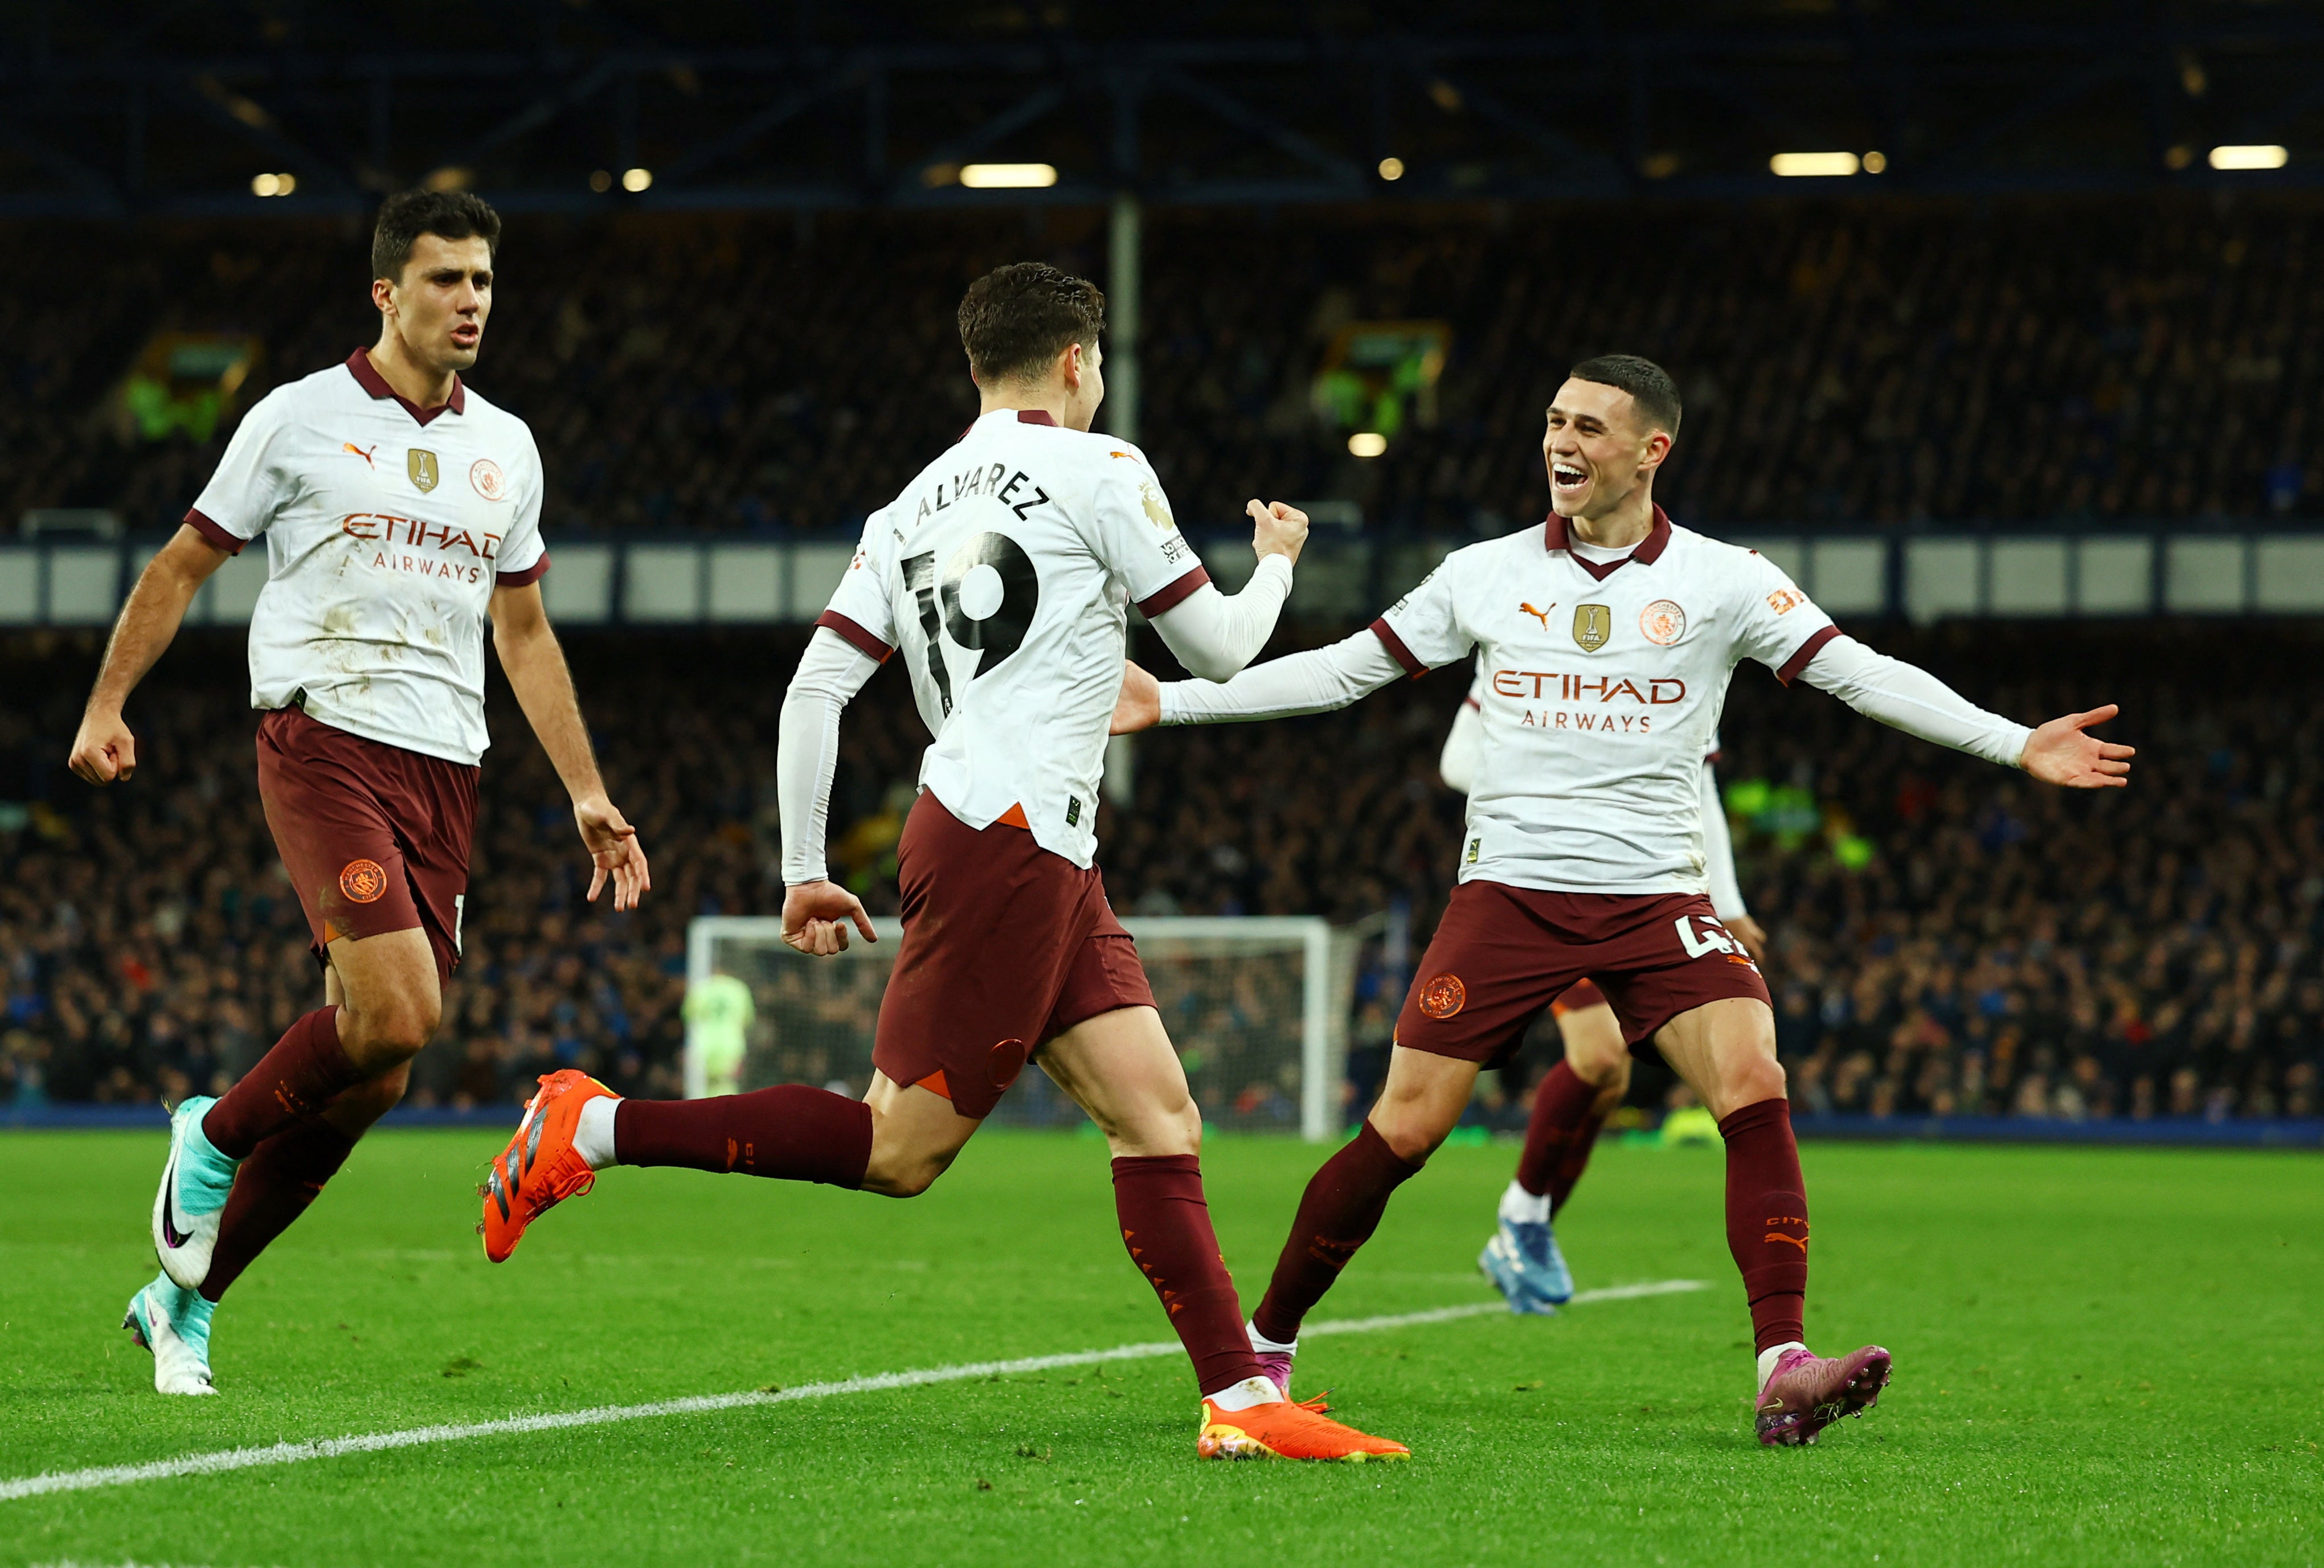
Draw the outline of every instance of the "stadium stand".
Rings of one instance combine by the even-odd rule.
[[[1191,526],[1237,516],[1247,494],[1358,497],[1373,530],[1462,537],[1539,513],[1538,409],[1571,359],[1611,347],[1649,354],[1677,370],[1689,401],[1683,441],[1661,488],[1676,515],[1711,527],[2060,527],[2324,514],[2324,471],[2301,457],[2324,419],[2324,293],[2309,285],[2324,214],[2301,199],[2076,199],[1267,213],[1164,210],[1147,220],[1143,442]],[[2078,1119],[2316,1116],[2324,1030],[2324,845],[2318,843],[2324,743],[2311,623],[2240,621],[1877,630],[1875,640],[2021,715],[2119,699],[2148,784],[2100,800],[2031,791],[1745,670],[1731,702],[1724,770],[1747,887],[1775,936],[1769,966],[1795,1096],[1814,1112]],[[511,219],[481,390],[531,420],[551,475],[550,539],[678,530],[797,538],[848,533],[973,410],[949,321],[961,282],[997,261],[1039,254],[1102,276],[1102,219],[1059,212]],[[235,1077],[314,996],[316,973],[254,799],[239,637],[191,630],[135,700],[144,766],[133,787],[97,796],[61,765],[96,653],[89,632],[24,632],[0,641],[0,1102],[151,1102]],[[654,854],[657,891],[634,918],[589,909],[559,792],[519,724],[488,764],[466,960],[413,1097],[438,1107],[505,1102],[549,1064],[583,1064],[621,1089],[674,1093],[685,922],[695,914],[772,912],[772,724],[800,633],[580,632],[568,639],[615,793]],[[117,226],[55,223],[0,257],[0,517],[43,507],[109,507],[147,534],[175,522],[233,427],[134,441],[113,402],[123,371],[161,331],[249,333],[263,345],[236,405],[371,338],[361,226],[291,220]],[[1435,749],[1462,683],[1446,675],[1326,719],[1160,734],[1139,742],[1135,809],[1100,819],[1114,901],[1144,912],[1390,914],[1360,977],[1356,1040],[1374,1056],[1450,882],[1461,807],[1434,778]],[[1312,411],[1312,378],[1330,335],[1347,320],[1425,318],[1452,330],[1436,412],[1365,464]],[[853,713],[834,809],[835,862],[878,910],[893,909],[891,853],[920,739],[900,682],[881,680]],[[1584,240],[1618,209],[1627,239],[1618,253]],[[1218,280],[1258,227],[1267,262]],[[76,281],[70,317],[45,307],[56,277]]]
[[[1249,493],[1357,496],[1376,525],[1463,532],[1539,512],[1539,410],[1567,363],[1609,348],[1644,353],[1674,368],[1689,401],[1685,439],[1662,485],[1674,515],[1721,524],[2308,516],[2324,512],[2324,470],[2302,456],[2324,420],[2324,293],[2310,285],[2324,221],[2309,202],[2184,197],[2020,202],[1430,210],[1396,215],[1162,213],[1148,220],[1143,345],[1145,439],[1185,520],[1233,519]],[[477,386],[532,421],[549,466],[557,531],[669,528],[814,533],[851,529],[973,411],[950,322],[961,284],[993,263],[1036,254],[1104,275],[1099,217],[1061,212],[1029,226],[1022,217],[664,217],[612,223],[514,217],[503,251],[503,292]],[[230,420],[208,438],[118,446],[102,412],[121,371],[161,328],[247,331],[265,345],[241,402],[372,337],[359,228],[291,223],[152,227],[129,247],[114,226],[58,225],[0,256],[0,364],[14,395],[0,404],[0,517],[43,506],[115,507],[137,529],[173,521],[213,465]],[[1434,428],[1410,426],[1369,466],[1311,414],[1311,380],[1326,338],[1348,319],[1441,318],[1453,329]],[[1222,288],[1222,259],[1259,243],[1266,258]],[[47,308],[46,279],[77,280],[70,319]],[[1620,247],[1588,243],[1618,212]]]
[[[2074,1120],[2316,1116],[2324,1059],[2323,696],[2312,624],[2240,622],[2051,629],[1961,625],[1874,636],[2006,712],[2052,712],[2102,697],[2121,701],[2152,785],[2097,798],[2025,789],[1979,763],[1916,743],[1748,666],[1737,676],[1722,767],[1748,893],[1774,936],[1769,966],[1794,1094],[1808,1109],[1897,1118],[1940,1114]],[[255,803],[239,640],[190,632],[135,699],[143,764],[133,786],[101,795],[73,781],[60,763],[96,652],[89,638],[39,633],[0,643],[0,777],[28,803],[0,816],[0,1102],[169,1098],[238,1074],[315,995],[317,975]],[[772,729],[798,635],[576,635],[569,647],[614,796],[640,826],[656,865],[656,891],[641,915],[613,918],[581,902],[586,873],[555,779],[503,705],[487,767],[466,959],[447,1001],[445,1032],[418,1063],[414,1102],[445,1107],[508,1101],[552,1064],[581,1064],[620,1088],[674,1093],[685,922],[696,913],[772,913]],[[1376,1047],[1451,882],[1461,806],[1434,778],[1437,742],[1465,684],[1450,673],[1392,688],[1348,713],[1280,724],[1159,733],[1139,742],[1133,813],[1101,816],[1101,856],[1117,907],[1153,913],[1393,913],[1360,977],[1357,1041]],[[883,675],[852,711],[834,808],[835,862],[880,912],[893,910],[892,852],[922,733],[901,681]]]

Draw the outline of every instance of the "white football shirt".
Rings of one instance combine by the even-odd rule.
[[[1745,657],[1765,663],[1788,683],[1837,632],[1830,619],[1764,557],[1673,525],[1658,508],[1650,533],[1628,556],[1610,565],[1584,560],[1570,549],[1564,520],[1459,549],[1372,626],[1394,657],[1415,675],[1479,654],[1482,752],[1471,792],[1458,875],[1540,890],[1623,894],[1704,892],[1708,886],[1699,773],[1715,742],[1731,669]]]
[[[540,533],[543,469],[529,427],[456,382],[447,404],[424,412],[394,392],[360,348],[344,363],[275,389],[249,410],[233,435],[219,466],[185,521],[229,554],[264,535],[270,572],[253,613],[248,641],[253,707],[273,710],[296,704],[316,720],[370,740],[470,765],[487,749],[482,641],[493,588],[537,582],[549,565]]]
[[[1000,820],[1028,827],[1040,845],[1084,868],[1094,862],[1094,822],[1106,741],[1122,677],[1128,604],[1152,617],[1172,608],[1210,581],[1140,450],[1118,438],[1057,428],[1045,412],[1001,410],[984,415],[866,524],[860,549],[818,624],[833,630],[875,659],[902,652],[920,714],[935,738],[924,757],[919,781],[961,820],[979,831]]]

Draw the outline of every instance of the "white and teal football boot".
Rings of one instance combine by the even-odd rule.
[[[190,1292],[206,1280],[224,1208],[239,1163],[218,1153],[202,1131],[202,1118],[216,1099],[210,1096],[193,1096],[181,1102],[172,1113],[170,1152],[152,1210],[152,1240],[162,1269],[171,1282]]]
[[[178,1287],[164,1273],[132,1297],[122,1325],[153,1358],[155,1388],[163,1395],[215,1395],[208,1355],[213,1305],[193,1290]]]
[[[1549,1315],[1573,1296],[1574,1284],[1553,1232],[1548,1198],[1528,1194],[1513,1182],[1500,1205],[1497,1230],[1479,1257],[1480,1270],[1500,1290],[1514,1314]]]

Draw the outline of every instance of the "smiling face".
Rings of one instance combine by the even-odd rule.
[[[490,244],[480,235],[454,240],[432,233],[419,235],[398,279],[375,279],[373,287],[374,301],[414,362],[441,374],[467,370],[475,363],[493,299],[493,273]]]
[[[1673,444],[1671,435],[1644,420],[1630,392],[1600,383],[1568,378],[1547,411],[1543,449],[1551,488],[1553,509],[1560,517],[1593,519],[1611,513],[1650,481]]]

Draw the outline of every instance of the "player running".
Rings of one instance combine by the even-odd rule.
[[[1616,355],[1577,364],[1549,409],[1543,447],[1554,501],[1545,526],[1459,549],[1368,630],[1333,646],[1272,661],[1224,684],[1156,682],[1134,665],[1126,672],[1117,730],[1323,712],[1480,650],[1489,678],[1481,716],[1483,744],[1455,890],[1401,1011],[1386,1086],[1359,1133],[1310,1181],[1250,1335],[1286,1389],[1301,1321],[1375,1229],[1394,1189],[1416,1172],[1457,1121],[1480,1066],[1507,1060],[1545,1005],[1585,975],[1596,979],[1634,1052],[1655,1047],[1718,1119],[1728,1153],[1727,1230],[1756,1329],[1757,1438],[1765,1445],[1811,1443],[1831,1421],[1869,1408],[1889,1378],[1891,1355],[1878,1345],[1821,1360],[1802,1342],[1810,1225],[1766,984],[1708,900],[1699,773],[1735,663],[1748,656],[1906,732],[2074,789],[2123,786],[2133,751],[2086,733],[2117,712],[2111,705],[2029,729],[1971,706],[1932,677],[1848,639],[1775,567],[1756,554],[1674,526],[1651,499],[1651,484],[1679,426],[1680,401],[1669,376],[1646,360]]]
[[[270,393],[247,413],[185,523],[143,572],[115,628],[69,758],[74,772],[96,786],[132,778],[137,757],[122,705],[171,641],[195,592],[225,559],[263,534],[271,568],[248,632],[260,798],[324,970],[325,1007],[303,1016],[224,1097],[193,1096],[178,1106],[151,1226],[162,1272],[132,1299],[124,1324],[155,1357],[155,1388],[167,1394],[212,1394],[208,1341],[214,1306],[235,1279],[310,1204],[368,1128],[402,1096],[410,1063],[438,1027],[445,982],[456,966],[481,755],[486,747],[482,632],[488,619],[509,684],[571,796],[576,825],[595,863],[588,898],[613,881],[615,909],[632,909],[650,883],[634,832],[607,798],[538,584],[549,565],[540,533],[542,467],[528,427],[466,387],[491,309],[499,217],[470,193],[412,191],[384,202],[374,234],[372,296],[383,319],[374,346]]]
[[[1549,1010],[1561,1036],[1564,1054],[1536,1086],[1518,1166],[1499,1204],[1496,1229],[1480,1256],[1479,1267],[1518,1314],[1551,1314],[1572,1296],[1574,1284],[1553,1231],[1553,1220],[1578,1184],[1606,1120],[1621,1102],[1629,1086],[1631,1059],[1619,1020],[1594,982],[1585,978],[1550,1001]],[[1765,934],[1748,914],[1740,890],[1714,769],[1720,747],[1714,733],[1700,774],[1709,895],[1715,915],[1748,954],[1764,950]],[[1467,794],[1474,783],[1482,750],[1481,712],[1489,677],[1482,664],[1449,733],[1440,756],[1440,776],[1448,787]]]
[[[904,936],[878,1018],[872,1084],[863,1101],[799,1084],[689,1102],[622,1100],[575,1070],[547,1076],[486,1185],[483,1227],[489,1258],[504,1260],[540,1213],[591,1189],[596,1171],[612,1165],[681,1166],[915,1196],[941,1175],[1030,1059],[1083,1106],[1108,1138],[1122,1237],[1193,1360],[1204,1409],[1196,1449],[1204,1457],[1404,1458],[1405,1446],[1363,1435],[1287,1398],[1253,1352],[1207,1211],[1197,1162],[1201,1122],[1132,943],[1109,908],[1093,857],[1102,755],[1123,669],[1127,605],[1135,604],[1188,668],[1223,680],[1243,668],[1270,635],[1307,528],[1304,513],[1252,501],[1257,570],[1231,599],[1211,585],[1139,450],[1089,429],[1102,399],[1102,294],[1085,281],[1026,263],[980,278],[963,299],[958,322],[982,409],[962,438],[867,521],[861,546],[794,674],[779,723],[778,775],[786,884],[784,939],[803,953],[831,956],[872,930],[858,899],[825,878],[826,812],[843,709],[880,664],[899,652],[933,739],[898,852]]]

